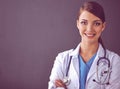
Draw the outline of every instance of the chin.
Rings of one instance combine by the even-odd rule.
[[[96,40],[89,39],[91,40],[86,40],[86,42],[90,44],[94,44],[98,43],[98,41]]]

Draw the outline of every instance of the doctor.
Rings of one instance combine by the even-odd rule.
[[[77,27],[79,31],[81,37],[81,41],[79,45],[74,49],[68,50],[64,52],[58,54],[54,63],[53,69],[52,69],[49,82],[48,89],[120,89],[120,56],[119,56],[115,53],[105,48],[102,42],[101,37],[101,33],[104,31],[105,27],[105,18],[104,11],[101,5],[94,1],[90,1],[83,4],[80,9],[79,12],[77,20]]]

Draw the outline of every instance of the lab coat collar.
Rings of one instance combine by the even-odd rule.
[[[78,57],[80,48],[80,44],[78,44],[78,46],[74,49],[75,50],[71,52],[70,55],[70,56],[74,57]]]
[[[99,57],[103,57],[104,55],[104,50],[101,44],[99,43],[98,51],[97,52],[97,56]],[[75,50],[70,53],[70,56],[77,57],[78,57],[80,48],[80,44],[79,43]]]

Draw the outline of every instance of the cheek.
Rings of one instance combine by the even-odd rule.
[[[79,31],[79,33],[82,37],[82,35],[85,31],[85,27],[80,25],[79,23],[77,26],[77,27]]]
[[[85,31],[84,30],[82,27],[80,30],[79,28],[79,32],[80,36],[83,36]]]
[[[96,32],[101,34],[103,32],[103,28],[102,27],[98,27],[97,29],[96,27]]]
[[[79,30],[82,34],[83,33],[86,31],[85,27],[83,27],[81,26]]]
[[[96,34],[97,32],[98,37],[101,36],[102,30],[103,29],[96,29]]]

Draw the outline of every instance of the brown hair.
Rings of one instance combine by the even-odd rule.
[[[84,11],[85,10],[93,14],[102,20],[102,22],[105,22],[105,16],[103,8],[101,5],[94,1],[88,1],[90,2],[85,2],[80,8],[78,15],[78,19],[79,17],[83,10]]]
[[[94,1],[90,1],[86,2],[81,6],[79,11],[78,14],[77,19],[79,19],[79,17],[84,10],[89,12],[101,19],[101,20],[104,24],[105,20],[105,16],[103,8],[101,5]],[[102,44],[103,48],[105,48],[102,40],[101,37],[99,37],[98,42]]]

